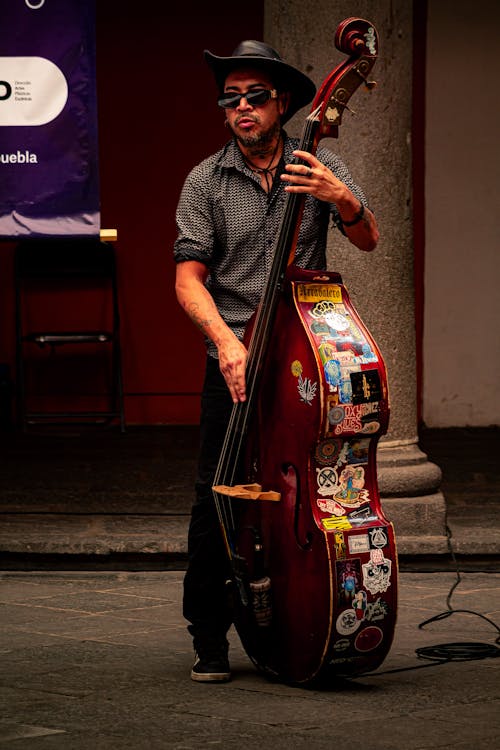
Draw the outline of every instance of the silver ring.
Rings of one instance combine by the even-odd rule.
[[[308,170],[306,174],[307,177],[310,178],[312,177],[312,169],[310,168],[308,168]]]

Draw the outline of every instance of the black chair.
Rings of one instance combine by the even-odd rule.
[[[17,245],[15,253],[16,341],[16,394],[18,423],[23,430],[34,424],[107,424],[118,422],[122,433],[125,429],[120,338],[120,327],[115,250],[113,244],[94,239],[55,239],[25,239]],[[52,394],[30,392],[29,384],[37,383],[36,372],[48,358],[52,369],[52,382],[60,382],[53,374],[57,371],[74,388],[78,380],[77,374],[85,373],[85,366],[76,366],[93,355],[90,373],[94,381],[102,368],[102,385],[87,400],[100,405],[82,409],[33,408],[32,404],[37,398],[57,400],[65,396],[66,400],[82,399],[83,393],[64,394],[62,387]],[[59,371],[67,365],[67,376]],[[69,356],[60,355],[64,347]],[[97,298],[100,304],[93,304]]]

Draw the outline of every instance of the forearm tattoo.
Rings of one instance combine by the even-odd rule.
[[[200,315],[199,308],[199,304],[195,302],[191,302],[186,305],[186,311],[189,316],[195,324],[200,330],[204,331],[209,328],[213,321],[209,318],[204,317]]]

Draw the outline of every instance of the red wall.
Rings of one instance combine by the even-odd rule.
[[[229,54],[242,38],[262,38],[263,0],[252,4],[252,13],[237,13],[229,0],[219,0],[215,3],[182,2],[176,7],[161,0],[151,0],[141,6],[124,5],[121,0],[97,1],[97,74],[102,227],[118,229],[117,251],[121,320],[126,419],[129,424],[194,423],[198,420],[198,398],[203,372],[204,348],[201,336],[175,301],[172,248],[175,237],[175,208],[183,180],[192,166],[227,141],[222,112],[215,105],[216,88],[202,54],[205,47],[219,54]],[[12,286],[12,243],[0,244],[0,362],[8,362],[14,375],[14,298]]]

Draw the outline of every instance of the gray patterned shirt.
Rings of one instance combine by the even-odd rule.
[[[285,164],[293,161],[292,151],[300,146],[298,140],[285,136],[283,156],[271,192],[266,194],[260,183],[260,177],[248,168],[234,139],[227,143],[223,149],[201,162],[189,173],[183,186],[176,213],[178,235],[174,247],[174,258],[176,262],[195,260],[205,264],[209,270],[207,286],[223,319],[241,340],[247,323],[257,307],[263,293],[270,269],[275,245],[288,194],[284,190],[285,185],[279,178]],[[326,243],[330,214],[334,224],[342,230],[342,223],[336,206],[318,200],[308,195],[305,202],[294,263],[303,268],[324,269],[326,264]],[[366,206],[366,200],[362,191],[353,181],[348,169],[338,157],[325,148],[319,148],[316,155],[353,193]],[[217,350],[213,342],[207,341],[208,353],[217,358]]]

